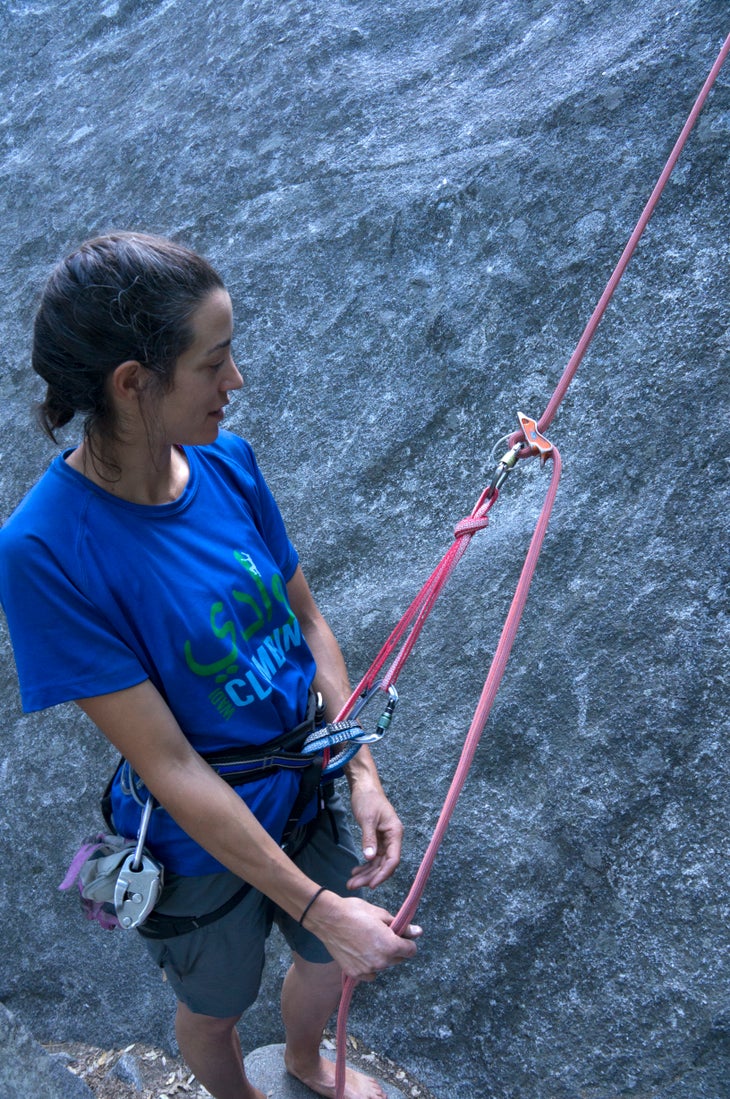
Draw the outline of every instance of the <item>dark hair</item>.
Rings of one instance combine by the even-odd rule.
[[[87,440],[93,432],[109,440],[117,439],[117,428],[107,394],[107,379],[120,363],[135,359],[145,367],[162,392],[171,386],[175,362],[194,341],[189,318],[210,292],[223,287],[223,280],[207,261],[188,248],[159,237],[133,232],[116,232],[87,241],[56,266],[46,284],[34,323],[32,367],[47,383],[47,394],[38,411],[41,425],[54,442],[56,430],[68,423],[77,412],[84,414],[84,433]]]

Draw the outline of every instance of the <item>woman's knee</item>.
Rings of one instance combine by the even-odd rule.
[[[232,1032],[241,1018],[241,1013],[223,1018],[196,1013],[192,1011],[182,1002],[178,1000],[176,1018],[176,1029],[179,1033],[180,1029],[187,1031],[194,1028],[199,1035],[214,1039],[224,1037]]]
[[[292,965],[297,978],[306,984],[319,987],[332,985],[340,988],[342,981],[342,971],[338,964],[333,961],[322,963],[308,961],[292,950]]]

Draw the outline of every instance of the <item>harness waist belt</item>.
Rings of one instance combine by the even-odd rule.
[[[343,766],[357,751],[361,743],[368,743],[377,737],[367,736],[358,722],[350,720],[319,726],[324,710],[320,696],[311,692],[306,720],[291,731],[261,745],[231,748],[209,753],[202,753],[202,757],[230,786],[238,786],[267,776],[281,770],[311,772],[313,768],[319,768],[324,777],[332,778],[341,774]]]
[[[310,690],[305,719],[296,727],[261,745],[225,749],[210,753],[202,753],[202,757],[228,784],[235,786],[262,778],[279,770],[305,771],[318,763],[312,755],[301,753],[305,741],[322,719],[324,714],[324,706],[321,696]]]
[[[261,778],[280,770],[304,771],[314,765],[316,761],[315,756],[294,752],[280,752],[273,755],[269,750],[262,754],[262,748],[254,749],[228,750],[202,755],[206,762],[229,784],[235,786]]]

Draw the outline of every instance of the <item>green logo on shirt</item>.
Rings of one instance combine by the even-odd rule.
[[[194,657],[190,640],[185,641],[184,652],[187,665],[196,676],[215,677],[216,688],[209,697],[213,704],[226,719],[230,718],[238,707],[244,707],[259,699],[265,699],[271,692],[273,678],[284,663],[289,649],[301,643],[301,627],[289,605],[284,580],[279,574],[274,574],[268,589],[250,554],[234,550],[234,556],[251,582],[249,592],[233,588],[231,596],[243,608],[240,617],[225,617],[225,604],[221,601],[214,602],[210,609],[210,626],[212,634],[225,648],[215,660],[203,662]],[[283,626],[270,627],[276,603],[282,605],[289,614]],[[251,665],[239,676],[243,653],[246,663]],[[251,640],[263,633],[257,646]]]

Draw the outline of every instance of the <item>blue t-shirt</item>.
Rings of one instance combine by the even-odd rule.
[[[187,485],[178,500],[159,506],[140,505],[116,498],[76,471],[59,455],[0,531],[0,598],[7,617],[17,665],[23,708],[29,712],[67,701],[109,693],[150,680],[161,693],[191,744],[202,753],[235,746],[262,744],[303,721],[315,663],[287,599],[286,587],[299,561],[249,443],[223,431],[210,446],[184,448],[190,471]],[[157,808],[151,821],[147,845],[162,862],[177,873],[195,875],[220,871],[220,864],[184,834],[163,809]],[[265,828],[279,839],[298,789],[298,775],[284,771],[241,787],[238,791]],[[113,790],[114,822],[121,835],[136,836],[140,806],[122,792],[118,779]]]

